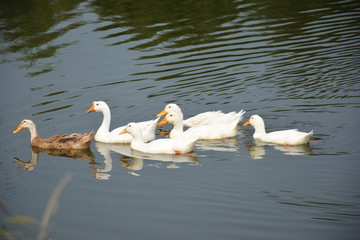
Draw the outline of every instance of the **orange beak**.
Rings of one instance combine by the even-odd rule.
[[[13,131],[14,134],[22,130],[23,128],[24,127],[20,124],[19,124],[16,130]]]
[[[125,131],[127,130],[125,129],[118,134],[121,135],[129,132]]]
[[[243,126],[247,126],[251,124],[250,122],[250,118],[246,123],[243,124]]]
[[[92,106],[87,110],[87,113],[94,112],[95,110],[94,106],[94,102],[92,102]]]
[[[159,117],[163,116],[167,114],[167,113],[165,109],[163,110],[158,114],[155,116]]]
[[[162,126],[168,123],[169,123],[167,119],[166,120],[166,116],[162,121],[157,124],[158,127]]]

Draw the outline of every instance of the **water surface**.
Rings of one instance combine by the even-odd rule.
[[[224,239],[357,239],[359,235],[360,215],[360,151],[359,147],[360,87],[360,4],[356,1],[174,1],[59,1],[48,3],[41,1],[0,2],[1,56],[0,147],[1,195],[1,229],[20,239],[35,239],[39,231],[39,222],[16,224],[9,221],[21,215],[40,221],[52,190],[67,173],[73,176],[60,194],[58,210],[51,217],[46,239],[65,239]],[[28,131],[11,134],[23,118],[30,118],[38,124],[40,136],[97,130],[103,120],[100,113],[85,113],[94,100],[106,100],[112,111],[112,128],[134,121],[154,119],[167,103],[174,102],[181,106],[186,118],[208,110],[234,111],[243,109],[247,111],[244,121],[253,114],[262,115],[269,131],[293,128],[316,132],[309,145],[296,147],[254,144],[252,127],[239,127],[235,141],[199,141],[194,149],[198,156],[175,156],[151,155],[132,152],[128,145],[92,144],[90,151],[80,153],[38,152],[30,147]],[[163,126],[162,130],[169,131],[171,126]]]

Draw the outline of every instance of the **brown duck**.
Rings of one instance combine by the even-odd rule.
[[[68,134],[56,135],[47,139],[41,139],[38,134],[36,126],[32,120],[25,119],[18,125],[17,129],[12,132],[16,133],[25,128],[29,129],[31,136],[31,145],[43,149],[64,149],[68,150],[75,149],[84,149],[88,148],[92,140],[94,135],[93,131],[89,133],[82,134],[76,133]]]

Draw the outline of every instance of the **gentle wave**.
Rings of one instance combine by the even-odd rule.
[[[167,22],[149,25],[150,39],[142,38],[142,43],[132,48],[140,50],[147,49],[137,60],[139,66],[150,65],[153,70],[134,72],[131,76],[140,76],[157,81],[162,81],[162,89],[155,94],[150,94],[149,97],[171,94],[178,98],[186,97],[194,91],[217,95],[221,93],[231,99],[233,94],[237,94],[249,86],[266,87],[268,82],[275,82],[284,99],[293,98],[349,98],[356,95],[356,91],[352,94],[343,92],[343,83],[347,88],[359,84],[357,66],[352,59],[359,55],[358,16],[356,9],[351,12],[339,12],[338,4],[326,8],[312,9],[300,12],[298,16],[284,19],[266,19],[259,21],[248,20],[244,17],[230,23],[217,26],[216,31],[204,36],[190,34],[172,29],[174,24]],[[95,30],[98,31],[113,32],[103,37],[118,44],[138,41],[137,36],[141,33],[122,22],[118,23],[114,22]],[[239,5],[237,15],[250,16],[256,5]],[[125,35],[129,36],[126,40],[120,41],[115,40]],[[309,18],[305,24],[298,24],[305,18]],[[347,71],[340,71],[346,67]],[[154,86],[145,87],[144,90]],[[172,34],[176,36],[171,39]],[[185,42],[193,44],[182,44]]]
[[[360,89],[358,65],[360,52],[359,21],[359,4],[355,1],[318,5],[313,9],[305,9],[282,16],[278,16],[265,12],[268,7],[262,3],[247,4],[233,3],[226,9],[226,13],[208,15],[206,24],[202,27],[196,16],[189,15],[181,20],[170,15],[151,18],[151,22],[119,14],[109,9],[109,13],[104,15],[101,10],[106,10],[99,2],[87,5],[72,5],[72,9],[64,12],[63,17],[50,22],[51,26],[44,32],[33,37],[27,32],[23,41],[34,42],[33,45],[16,44],[8,45],[11,51],[32,52],[29,56],[22,57],[24,61],[54,57],[59,49],[75,45],[77,41],[48,44],[71,30],[78,30],[87,24],[84,20],[76,21],[85,13],[95,11],[98,24],[89,25],[90,30],[100,35],[99,41],[110,48],[125,44],[132,50],[140,52],[134,69],[127,80],[107,80],[82,87],[82,89],[105,88],[131,82],[141,82],[142,86],[136,88],[140,92],[146,92],[148,98],[171,95],[173,99],[190,100],[194,103],[211,104],[217,103],[228,104],[241,93],[248,92],[253,88],[266,90],[271,93],[257,96],[256,100],[261,102],[294,99],[349,99],[356,98]],[[48,105],[52,109],[61,109],[60,105],[53,106],[52,104],[65,99],[57,97],[56,92],[52,99],[36,103],[33,107]],[[55,66],[47,64],[45,68],[28,74],[35,76],[52,71]]]

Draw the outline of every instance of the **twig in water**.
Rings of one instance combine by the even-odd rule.
[[[51,216],[55,213],[58,205],[58,200],[62,191],[64,187],[68,184],[72,177],[72,174],[66,174],[62,179],[57,185],[51,195],[49,199],[43,215],[40,224],[39,234],[38,232],[37,240],[44,240],[47,234],[48,227]]]

